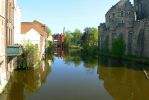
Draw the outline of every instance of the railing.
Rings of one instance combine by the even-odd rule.
[[[8,57],[18,56],[22,54],[22,47],[18,46],[7,46],[7,53]]]

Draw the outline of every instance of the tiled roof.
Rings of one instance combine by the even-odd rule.
[[[40,35],[44,36],[45,34],[46,32],[47,34],[47,26],[46,25],[41,23],[41,22],[35,20],[32,22],[22,22],[21,25],[21,33],[24,34],[25,34],[32,29],[33,29],[40,33]]]

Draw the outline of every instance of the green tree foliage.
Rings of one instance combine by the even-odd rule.
[[[85,52],[92,53],[97,53],[98,49],[98,30],[95,28],[85,28],[84,31],[83,35],[81,41],[82,39],[81,44],[82,48],[83,46],[83,50],[85,50]]]
[[[74,33],[73,31],[72,33],[72,37],[73,35],[72,40],[73,44],[75,45],[79,45],[80,44],[80,40],[82,35],[81,31],[79,29],[75,29]]]
[[[65,37],[64,44],[67,49],[68,48],[70,47],[72,39],[72,33],[70,31],[66,31],[68,32],[65,32],[65,36],[64,39]]]
[[[123,56],[125,53],[126,45],[124,39],[121,37],[119,37],[115,39],[112,44],[112,53],[117,56]]]
[[[47,28],[48,38],[51,34],[52,36],[52,32],[50,28],[48,26]]]
[[[34,63],[35,64],[39,61],[38,52],[38,48],[31,43],[29,42],[24,42],[23,47],[23,54],[19,57],[18,58],[18,62],[17,60],[18,64],[18,68],[24,69],[29,68],[30,68],[34,67]]]

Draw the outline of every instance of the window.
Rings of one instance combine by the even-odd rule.
[[[112,17],[115,17],[115,13],[111,14],[114,16]]]
[[[125,12],[121,11],[121,17],[124,17],[124,13]]]
[[[122,20],[121,23],[124,23],[124,20]]]
[[[130,15],[130,11],[126,12],[129,14],[127,15]]]
[[[14,36],[13,35],[13,30],[11,28],[11,45],[13,45]]]
[[[128,34],[128,55],[129,53],[131,56],[132,51],[132,43],[133,41],[132,40],[133,36],[132,38],[133,34],[134,33],[130,32]]]

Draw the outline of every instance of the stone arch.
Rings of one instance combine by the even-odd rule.
[[[143,56],[144,54],[144,29],[141,29],[138,36],[137,41],[137,55],[139,56]]]

